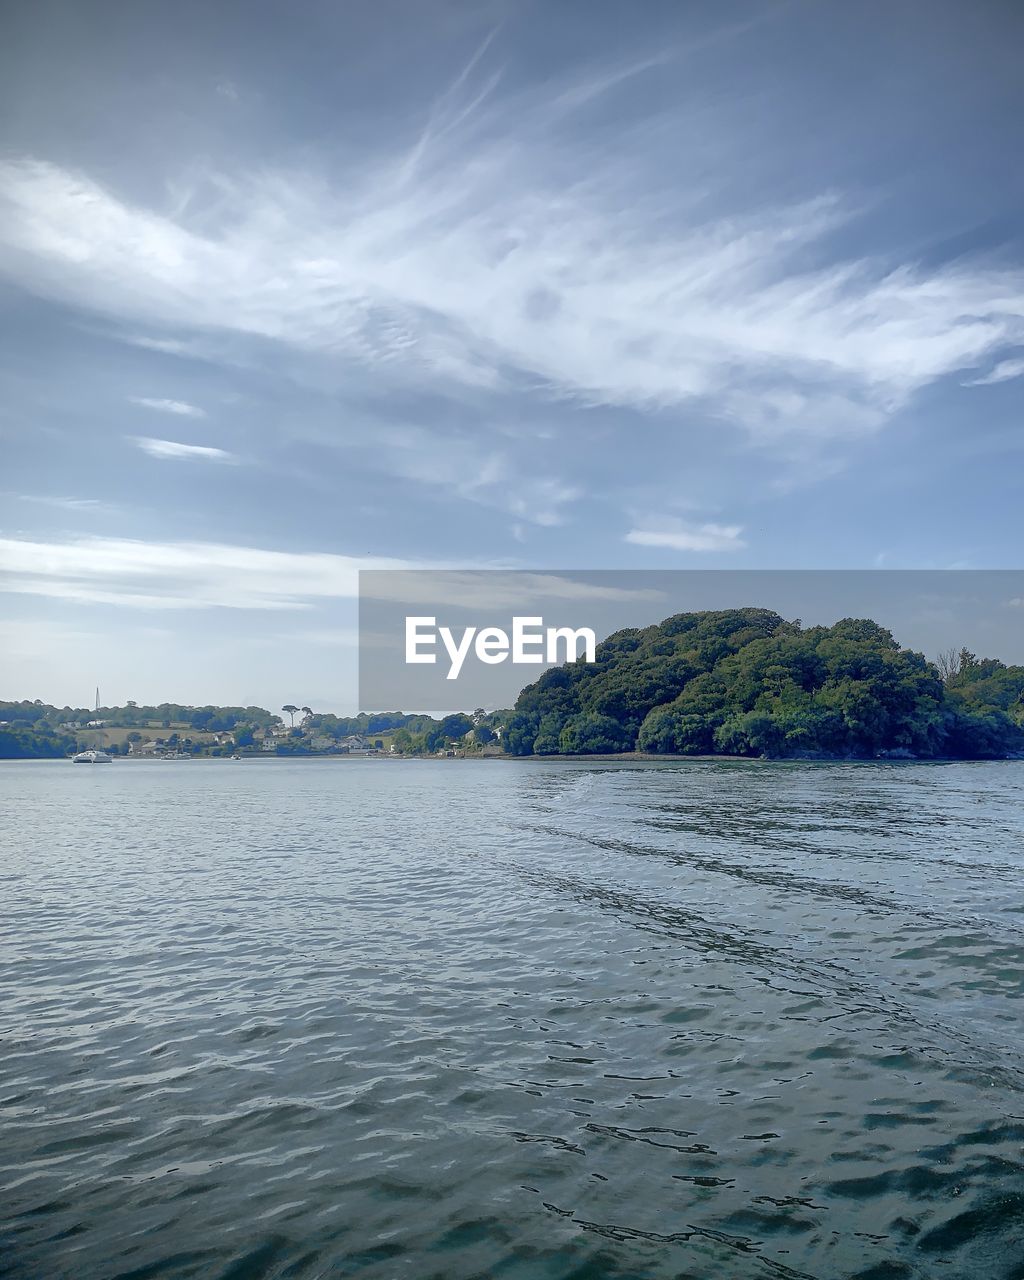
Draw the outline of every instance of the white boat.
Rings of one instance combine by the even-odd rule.
[[[106,763],[112,762],[112,757],[104,751],[96,749],[89,749],[78,753],[72,757],[72,763],[87,763],[91,764]]]

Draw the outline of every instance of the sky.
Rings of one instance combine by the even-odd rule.
[[[358,569],[970,569],[1019,567],[1024,449],[1024,168],[1019,164],[1024,9],[998,0],[837,3],[562,0],[375,0],[375,4],[7,0],[0,78],[0,697],[75,704],[161,701],[354,709]]]

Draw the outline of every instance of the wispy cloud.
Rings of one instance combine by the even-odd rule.
[[[163,354],[180,355],[186,355],[197,354],[189,343],[176,339],[155,337],[147,335],[127,333],[120,335],[122,341],[147,349],[156,351]]]
[[[544,133],[544,105],[522,116],[504,111],[491,97],[493,77],[478,91],[459,80],[411,152],[328,180],[310,172],[212,173],[170,211],[136,205],[87,176],[32,157],[0,164],[0,269],[33,291],[118,318],[124,324],[184,332],[254,335],[366,365],[391,378],[464,387],[528,388],[582,403],[664,409],[699,402],[760,437],[788,432],[849,435],[875,429],[916,391],[950,374],[973,369],[1024,339],[1024,275],[966,258],[950,265],[903,264],[836,253],[835,238],[857,212],[833,192],[803,203],[748,212],[687,203],[684,194],[639,202],[632,198],[635,158],[611,139],[604,160],[571,145],[565,132]]]
[[[220,462],[236,462],[235,455],[218,447],[194,445],[148,437],[130,437],[137,446],[152,457],[160,459],[189,460],[200,460]]]
[[[982,386],[995,384],[1015,379],[1024,375],[1024,358],[1013,358],[1000,361],[985,375],[964,383],[965,386]]]
[[[183,416],[197,418],[203,418],[207,415],[204,410],[189,403],[172,399],[137,397],[130,397],[131,403],[154,410],[178,416]]]
[[[356,597],[359,569],[415,568],[412,562],[381,557],[363,558],[334,554],[284,552],[219,543],[161,542],[93,537],[62,541],[0,540],[0,590],[84,602],[157,609],[210,608],[273,610],[309,608],[317,600]]]
[[[631,602],[663,601],[665,592],[657,587],[628,587],[622,585],[623,574],[607,573],[574,578],[557,573],[502,569],[499,573],[492,570],[438,568],[431,572],[371,574],[361,582],[363,598],[413,605],[426,609],[446,605],[478,609],[509,609],[522,615],[541,610],[545,603],[556,602],[563,604],[604,601]]]
[[[635,545],[681,551],[703,552],[735,551],[743,548],[747,545],[741,537],[743,526],[690,522],[673,519],[649,523],[649,527],[632,529],[625,535],[625,541]]]
[[[535,457],[532,471],[526,471],[505,452],[467,436],[441,435],[416,426],[378,427],[373,436],[373,455],[366,460],[389,474],[443,490],[465,500],[510,514],[531,523],[546,527],[562,524],[566,518],[564,508],[583,495],[578,487],[555,476],[539,474]]]
[[[114,509],[110,504],[104,503],[101,499],[51,495],[18,494],[9,496],[15,496],[19,501],[26,502],[78,513],[98,513],[108,514]]]
[[[197,609],[308,610],[325,601],[357,598],[362,570],[403,570],[363,579],[363,594],[371,598],[421,603],[514,607],[529,599],[592,600],[660,600],[661,592],[528,571],[510,571],[503,565],[478,561],[477,567],[454,568],[450,562],[312,552],[284,552],[227,543],[152,541],[102,537],[82,537],[63,540],[0,539],[0,592],[37,595],[81,602],[160,610]]]

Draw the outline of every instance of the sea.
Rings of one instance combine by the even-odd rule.
[[[1024,762],[922,764],[730,761],[257,759],[0,765],[0,1275],[16,1280],[500,1280],[932,1280],[1021,1280],[1024,1275]]]

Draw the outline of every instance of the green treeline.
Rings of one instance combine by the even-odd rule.
[[[285,728],[280,716],[260,707],[189,706],[180,704],[106,706],[94,709],[58,707],[38,701],[0,701],[0,759],[60,758],[97,744],[112,755],[130,755],[148,739],[164,750],[187,755],[271,754],[288,756],[348,750],[351,742],[402,755],[432,755],[458,749],[461,754],[479,752],[497,741],[505,711],[489,714],[480,708],[471,715],[456,713],[439,720],[426,715],[397,712],[364,713],[346,718],[288,704],[282,708],[291,722]]]
[[[830,627],[803,627],[763,608],[679,614],[653,627],[619,631],[598,646],[595,664],[571,663],[547,671],[521,694],[505,729],[504,748],[513,755],[640,751],[657,753],[868,758],[879,756],[997,758],[1024,752],[1024,670],[962,651],[945,657],[942,671],[920,654],[900,647],[889,632],[870,620],[845,619]]]
[[[349,735],[369,735],[387,733],[400,729],[405,729],[413,733],[421,732],[437,723],[430,716],[407,714],[400,712],[361,713],[351,717],[340,717],[333,714],[324,714],[312,712],[303,722],[309,729],[339,740]]]
[[[37,728],[0,726],[0,759],[54,759],[66,756],[76,749],[76,740],[72,735],[52,729],[46,724]]]
[[[0,701],[0,720],[19,727],[51,733],[67,723],[81,728],[95,721],[126,727],[175,726],[203,731],[230,731],[240,724],[265,727],[281,722],[279,717],[260,707],[193,706],[165,703],[154,705],[140,705],[131,700],[124,706],[89,708],[58,707],[38,701]]]
[[[141,739],[143,735],[132,730],[175,730],[167,740],[170,747],[191,746],[191,740],[182,736],[190,731],[233,734],[236,742],[252,742],[254,733],[281,724],[280,717],[260,707],[194,706],[166,703],[142,706],[131,700],[124,706],[90,708],[58,707],[38,700],[0,701],[0,759],[61,758],[86,747],[98,745],[90,726],[97,725],[114,729],[129,729],[129,739]],[[109,743],[103,748],[114,754],[125,751],[125,747]]]
[[[329,714],[313,714],[303,722],[305,731],[326,735],[341,742],[349,734],[372,737],[377,734],[387,734],[394,753],[404,755],[428,755],[456,746],[478,748],[494,743],[498,736],[496,730],[508,712],[487,713],[480,707],[471,716],[461,712],[453,713],[439,720],[423,714],[407,714],[399,712],[362,713],[354,717],[339,717]]]

